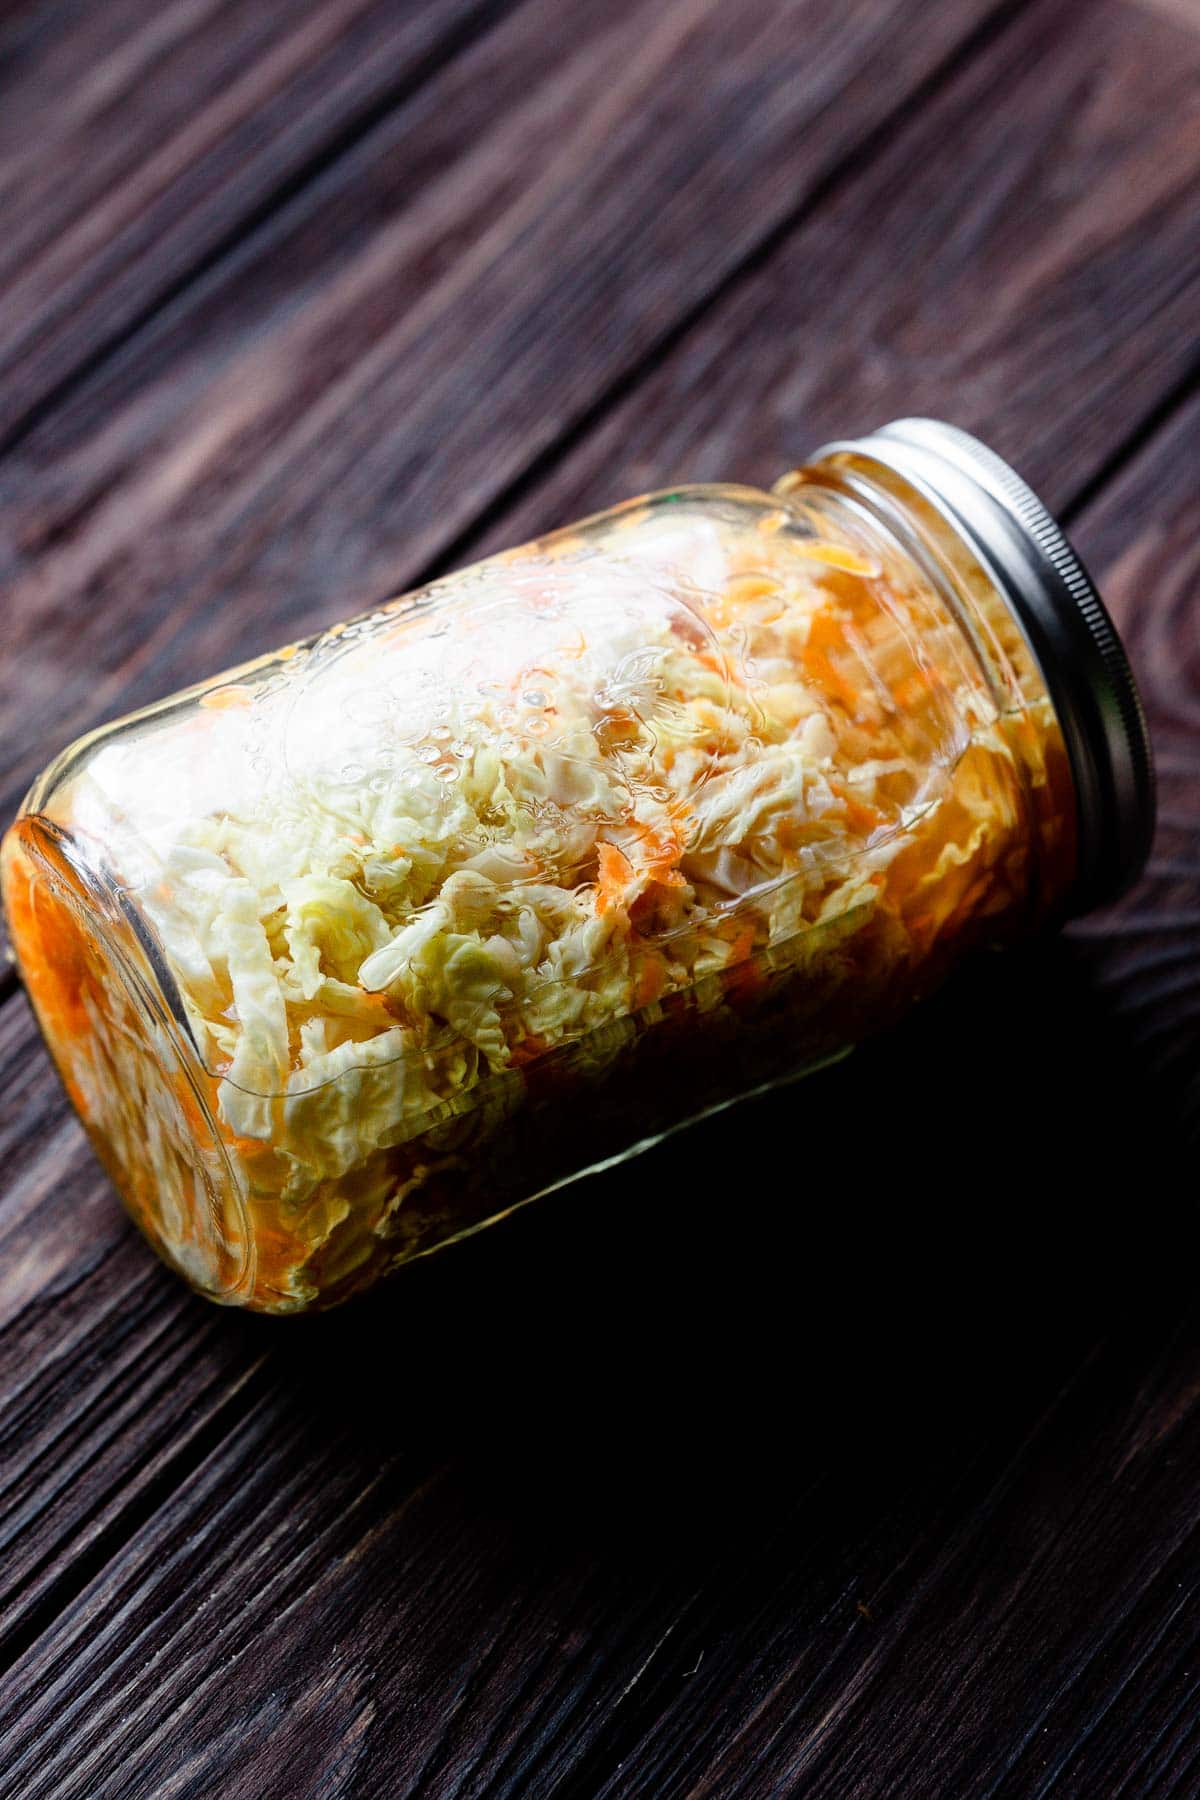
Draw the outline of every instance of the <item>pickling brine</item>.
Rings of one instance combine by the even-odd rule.
[[[4,897],[21,971],[58,1068],[105,1165],[148,1238],[200,1291],[281,1313],[341,1300],[386,1272],[738,1096],[825,1062],[898,1016],[977,945],[1007,943],[1112,891],[1140,865],[1152,813],[1149,759],[1135,693],[1112,629],[1064,541],[1010,471],[961,434],[918,420],[829,451],[767,492],[735,486],[682,487],[649,496],[485,562],[99,731],[65,753],[36,784],[4,845]]]

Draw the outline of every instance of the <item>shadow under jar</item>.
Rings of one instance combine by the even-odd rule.
[[[65,752],[35,784],[3,847],[4,898],[20,969],[61,1076],[111,1177],[149,1240],[198,1289],[216,1299],[284,1313],[341,1300],[387,1271],[753,1090],[797,1077],[898,1016],[977,946],[1005,944],[1112,895],[1142,866],[1153,822],[1152,772],[1140,704],[1113,628],[1060,531],[1007,466],[953,427],[914,419],[824,451],[769,492],[725,484],[655,493],[487,561],[93,733]]]

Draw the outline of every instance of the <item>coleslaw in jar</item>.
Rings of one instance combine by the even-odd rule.
[[[3,848],[4,903],[22,976],[60,1073],[107,1169],[148,1239],[202,1293],[267,1311],[292,1312],[345,1299],[387,1271],[749,1092],[810,1070],[896,1018],[977,946],[1008,943],[1113,893],[1141,867],[1153,820],[1152,768],[1136,690],[1111,624],[1065,538],[1007,466],[952,427],[914,419],[824,451],[768,491],[725,484],[652,494],[484,562],[98,731],[67,750],[35,784]]]

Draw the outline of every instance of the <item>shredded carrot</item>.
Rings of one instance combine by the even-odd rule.
[[[639,842],[638,848],[640,871],[665,885],[680,885],[665,879],[675,869],[683,852],[682,822],[665,835],[658,833],[650,826],[638,821],[633,821],[631,827]]]
[[[796,554],[840,571],[869,578],[877,578],[882,573],[878,564],[863,557],[845,547],[821,540],[809,540],[793,539],[791,545]]]
[[[212,690],[201,696],[199,703],[202,707],[212,710],[225,710],[233,708],[249,708],[253,702],[253,693],[248,687],[237,685],[227,685]]]
[[[621,901],[625,892],[634,879],[634,870],[628,859],[616,846],[602,840],[598,845],[597,911],[602,913]]]
[[[230,1132],[223,1134],[225,1143],[244,1159],[259,1157],[274,1151],[273,1141],[246,1137]]]
[[[762,991],[767,983],[766,975],[748,950],[740,960],[732,960],[721,976],[725,993],[731,1000],[750,999]]]
[[[640,956],[633,991],[633,1006],[639,1009],[656,1001],[664,991],[667,980],[666,967],[663,958],[650,951],[645,951]]]
[[[892,690],[892,699],[899,710],[927,708],[932,697],[935,701],[944,679],[935,669],[927,667],[917,667],[896,683]]]
[[[695,660],[710,671],[724,679],[729,677],[728,665],[720,655],[712,652],[696,653]]]
[[[753,922],[747,921],[738,927],[736,934],[730,942],[729,953],[726,966],[732,967],[745,961],[750,957],[753,949],[755,933]]]
[[[803,663],[810,676],[830,695],[841,701],[847,712],[853,715],[857,712],[860,695],[854,684],[838,670],[823,645],[817,639],[815,620],[814,629],[809,641],[801,654]]]
[[[809,647],[827,650],[832,649],[843,649],[845,645],[845,624],[841,616],[828,606],[815,613],[810,624],[807,642]]]
[[[852,829],[867,834],[886,823],[886,816],[868,805],[848,794],[843,794],[842,799],[847,823]]]
[[[396,1016],[402,1016],[394,1010],[397,1004],[384,992],[371,992],[356,984],[358,994],[361,1002],[371,1007],[386,1018],[388,1026]],[[321,1016],[318,1012],[314,1016]]]
[[[736,608],[753,600],[776,594],[779,590],[779,583],[775,578],[760,574],[751,573],[735,577],[727,583],[726,597]]]

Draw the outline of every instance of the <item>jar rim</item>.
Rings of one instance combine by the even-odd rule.
[[[1148,727],[1134,675],[1114,625],[1084,565],[1050,512],[1015,471],[977,438],[944,421],[915,417],[896,420],[861,438],[835,441],[820,448],[805,466],[854,460],[877,463],[915,489],[966,541],[1008,599],[1040,669],[1061,724],[1075,789],[1078,817],[1079,864],[1070,899],[1070,911],[1079,915],[1115,898],[1134,882],[1146,862],[1155,825],[1155,775]]]
[[[198,1075],[203,1069],[173,973],[126,896],[104,868],[81,855],[79,843],[56,821],[44,815],[22,813],[9,835],[24,832],[23,853],[60,903],[67,906],[83,932],[98,924],[102,929],[94,939],[107,976],[117,984],[136,1015],[142,1053],[151,1065],[179,1071],[203,1128],[203,1138],[221,1166],[221,1201],[229,1207],[236,1229],[231,1233],[221,1228],[211,1176],[202,1176],[208,1206],[213,1266],[203,1275],[180,1259],[135,1210],[134,1218],[162,1257],[184,1275],[194,1287],[222,1303],[234,1302],[253,1284],[254,1240],[243,1194],[228,1165],[224,1143]],[[60,1041],[44,1022],[32,987],[29,992],[55,1063],[62,1070]],[[101,1150],[100,1159],[127,1200],[129,1189]],[[94,1129],[85,1115],[84,1123],[99,1148]]]

